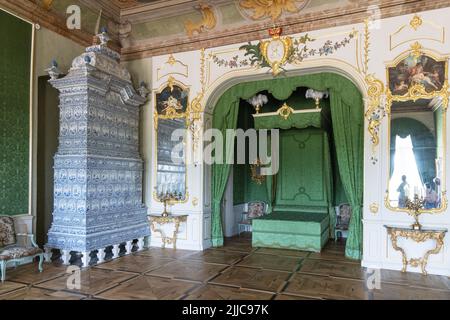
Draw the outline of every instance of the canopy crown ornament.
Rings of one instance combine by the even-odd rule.
[[[253,106],[255,108],[256,114],[259,114],[262,106],[263,106],[268,103],[268,98],[266,95],[260,94],[259,95],[255,95],[255,96],[247,100],[247,102]]]
[[[319,109],[320,107],[320,100],[324,99],[329,97],[329,92],[327,91],[317,91],[313,89],[307,89],[305,97],[308,99],[315,99],[316,109]]]

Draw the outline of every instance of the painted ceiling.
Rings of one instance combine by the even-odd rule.
[[[82,24],[86,30],[93,33],[101,10],[102,17],[101,24],[107,25],[112,32],[120,35],[119,40],[124,48],[186,37],[195,37],[207,33],[216,33],[225,31],[238,30],[243,26],[254,24],[269,27],[281,23],[285,19],[298,17],[303,14],[312,14],[326,10],[331,10],[349,6],[359,1],[352,0],[212,0],[208,1],[188,0],[77,0],[82,9],[83,16]],[[56,14],[65,15],[66,6],[74,3],[74,0],[54,0],[51,8]]]
[[[32,20],[36,20],[45,27],[49,27],[58,32],[83,44],[92,43],[92,36],[103,26],[107,28],[114,41],[111,46],[121,51],[124,58],[131,59],[174,52],[196,50],[203,47],[211,47],[245,42],[267,36],[267,30],[274,26],[283,26],[285,34],[305,32],[347,24],[361,22],[370,15],[368,5],[377,4],[383,17],[416,12],[419,2],[423,8],[444,6],[446,1],[438,0],[433,2],[422,0],[370,0],[366,1],[352,0],[174,0],[16,0],[12,2],[5,0],[0,0],[0,4],[6,3],[8,9],[22,12]],[[68,30],[66,26],[67,8],[76,3],[81,9],[81,30],[77,31]]]

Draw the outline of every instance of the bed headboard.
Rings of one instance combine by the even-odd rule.
[[[280,135],[280,166],[277,178],[277,182],[276,199],[274,209],[278,211],[317,212],[319,213],[328,212],[331,201],[332,179],[330,156],[327,133],[324,130],[311,128],[309,129],[282,131]]]

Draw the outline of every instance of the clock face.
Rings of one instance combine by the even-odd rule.
[[[267,57],[270,62],[281,62],[283,59],[285,55],[285,48],[283,42],[280,40],[273,40],[268,44],[267,49]]]

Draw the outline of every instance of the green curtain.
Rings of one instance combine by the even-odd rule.
[[[268,213],[272,213],[273,209],[274,197],[274,193],[275,187],[274,189],[274,184],[276,181],[275,177],[272,175],[267,175],[266,178],[265,184],[266,184],[267,195],[268,209]],[[269,136],[267,149],[268,148],[267,154],[270,158],[271,154],[271,136]]]
[[[442,151],[443,153],[443,115],[442,106],[439,106],[434,112],[434,116],[436,132],[436,158],[444,157],[443,156]]]
[[[221,108],[222,113],[213,119],[213,127],[220,130],[224,139],[224,148],[223,152],[224,156],[224,164],[219,164],[215,163],[212,167],[212,215],[211,219],[212,227],[212,243],[214,247],[218,247],[223,246],[223,235],[221,213],[221,203],[225,189],[227,184],[230,171],[230,165],[226,163],[226,151],[231,150],[234,140],[226,139],[226,129],[236,129],[237,123],[237,119],[239,108],[239,100],[230,99],[229,95],[225,94],[220,99],[218,105],[222,103],[229,107],[225,108]]]
[[[363,130],[364,129],[362,99],[360,93],[354,90],[344,93],[353,96],[352,101],[345,101],[335,88],[330,88],[331,108],[332,122],[336,148],[339,170],[342,183],[348,199],[352,208],[352,215],[349,227],[349,232],[347,240],[345,253],[348,258],[357,259],[361,259],[362,255],[362,215],[363,193],[363,159],[364,137]]]
[[[333,190],[333,174],[331,162],[331,157],[328,134],[324,131],[324,137],[323,141],[324,145],[324,170],[325,172],[324,177],[326,180],[326,190],[328,202],[328,209],[330,220],[330,238],[334,238],[336,221],[336,215],[335,210],[333,204],[334,203],[333,198],[334,191]]]
[[[285,119],[279,115],[261,116],[254,117],[255,129],[273,129],[277,128],[282,129],[287,129],[294,128],[301,129],[309,127],[323,128],[323,121],[322,116],[320,112],[309,112],[305,113],[299,113],[291,114],[288,119]]]
[[[233,86],[224,93],[215,106],[214,113],[213,127],[222,131],[228,128],[235,128],[240,98],[248,99],[257,93],[266,90],[279,100],[285,100],[299,87],[306,87],[318,90],[329,90],[331,97],[331,111],[334,135],[340,175],[347,196],[353,208],[353,214],[350,224],[346,250],[346,256],[351,258],[360,259],[362,255],[362,226],[363,174],[363,143],[364,111],[362,97],[355,85],[349,80],[337,74],[331,73],[318,73],[304,76],[245,82]],[[213,198],[212,213],[212,238],[213,246],[220,246],[223,242],[223,234],[221,220],[220,203],[222,199],[229,172],[229,165],[214,164],[212,170],[212,194]]]
[[[1,41],[0,50],[0,150],[0,214],[11,215],[28,214],[29,194],[29,169],[30,103],[30,80],[32,37],[32,25],[16,17],[5,12],[0,9],[0,37]]]

